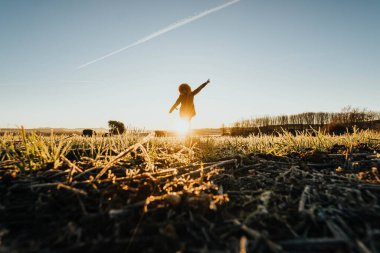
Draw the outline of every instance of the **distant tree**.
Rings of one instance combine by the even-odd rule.
[[[108,120],[109,129],[109,133],[112,135],[116,135],[125,133],[126,129],[123,123],[119,121],[110,120],[109,122]]]

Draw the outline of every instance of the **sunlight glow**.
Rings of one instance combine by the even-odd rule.
[[[188,135],[190,132],[190,126],[188,121],[187,120],[183,120],[179,119],[175,122],[175,130],[178,136],[179,135]]]

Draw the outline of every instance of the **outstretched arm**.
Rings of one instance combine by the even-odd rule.
[[[171,108],[169,112],[169,113],[173,113],[171,112],[180,104],[181,100],[181,96],[178,97],[178,98]]]
[[[192,92],[194,96],[195,95],[198,94],[210,81],[210,79],[209,79],[204,83],[202,84],[196,89]]]

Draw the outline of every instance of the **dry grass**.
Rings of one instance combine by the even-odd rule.
[[[166,137],[160,138],[133,133],[110,137],[91,137],[52,135],[48,137],[26,133],[22,129],[16,134],[7,134],[0,139],[1,156],[0,163],[0,230],[4,235],[4,243],[0,247],[0,252],[23,251],[53,251],[58,248],[66,251],[123,252],[127,249],[131,252],[172,252],[176,251],[199,252],[204,249],[232,252],[281,252],[285,249],[294,252],[305,252],[305,247],[313,247],[312,252],[325,252],[332,247],[337,250],[349,249],[353,252],[375,252],[380,247],[373,235],[379,235],[379,189],[380,176],[377,169],[379,164],[380,133],[368,131],[356,131],[352,134],[333,136],[317,132],[292,135],[285,132],[276,136],[224,137]]]
[[[238,155],[246,155],[252,153],[261,153],[281,156],[293,153],[304,153],[311,150],[326,151],[337,145],[343,145],[351,149],[361,144],[372,145],[377,145],[376,139],[380,139],[380,132],[366,131],[356,131],[352,134],[348,134],[336,136],[317,132],[303,132],[296,135],[284,132],[276,136],[267,135],[243,137],[178,137],[150,138],[144,145],[138,145],[131,149],[131,153],[122,159],[134,161],[138,156],[148,162],[149,169],[162,168],[169,166],[181,166],[196,162],[206,162]],[[95,166],[104,167],[118,155],[144,138],[141,134],[135,132],[117,136],[107,137],[95,137],[89,138],[76,135],[69,136],[52,134],[48,137],[39,135],[35,133],[28,134],[21,128],[19,133],[6,134],[0,138],[1,162],[11,164],[13,168],[23,172],[30,170],[37,170],[45,168],[57,168],[61,166],[65,157],[76,163],[90,163]]]

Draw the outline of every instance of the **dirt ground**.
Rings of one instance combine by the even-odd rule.
[[[11,164],[6,161],[0,163],[0,252],[375,252],[380,252],[380,196],[379,151],[363,145],[348,153],[345,146],[335,146],[328,152],[319,152],[311,150],[304,154],[293,153],[287,156],[276,156],[265,154],[250,154],[246,156],[227,157],[219,161],[172,168],[165,168],[126,175],[125,165],[121,159],[102,175],[100,166],[85,170],[79,168],[68,159],[61,169],[47,169],[20,174],[6,169]],[[144,161],[136,158],[134,167],[144,166]]]

